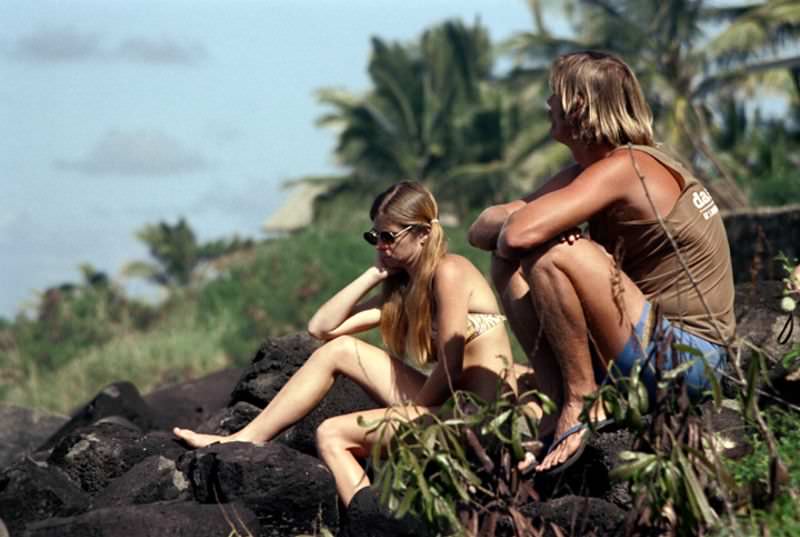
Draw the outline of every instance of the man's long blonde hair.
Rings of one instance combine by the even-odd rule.
[[[620,58],[613,54],[594,51],[583,51],[563,55],[554,62],[550,75],[550,86],[553,93],[559,98],[567,120],[573,132],[573,138],[589,145],[607,143],[617,146],[629,143],[654,146],[652,126],[653,119],[651,110],[645,99],[639,83],[634,73]]]
[[[407,181],[394,185],[379,195],[374,201],[370,211],[370,218],[374,221],[379,215],[402,228],[413,224],[412,233],[418,233],[422,230],[427,230],[429,234],[423,246],[415,268],[415,277],[411,281],[405,272],[400,272],[387,278],[383,285],[383,304],[381,312],[380,330],[384,341],[391,352],[399,356],[410,355],[421,365],[425,364],[432,358],[433,280],[438,263],[447,252],[446,238],[438,221],[438,206],[431,192],[420,183]]]

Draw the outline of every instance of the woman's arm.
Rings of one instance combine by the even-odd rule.
[[[308,331],[310,335],[318,339],[327,340],[341,335],[359,332],[376,326],[380,320],[380,297],[375,297],[359,303],[363,296],[385,279],[389,274],[384,267],[377,264],[370,267],[321,306],[312,317],[308,325]]]
[[[442,403],[451,395],[451,389],[457,383],[463,369],[463,362],[469,302],[472,289],[465,282],[464,273],[470,268],[462,265],[470,262],[455,256],[447,256],[438,264],[433,285],[434,298],[437,306],[436,318],[438,331],[434,342],[438,361],[429,377],[415,398],[416,403],[423,406],[434,406]]]

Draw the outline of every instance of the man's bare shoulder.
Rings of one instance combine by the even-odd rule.
[[[561,170],[547,180],[543,185],[533,192],[522,198],[521,202],[528,203],[540,197],[545,194],[564,187],[580,175],[583,169],[579,164],[575,163]],[[518,209],[519,207],[514,207]]]
[[[635,175],[635,167],[631,159],[631,154],[626,150],[617,150],[605,157],[593,163],[580,173],[581,179],[600,179],[617,178],[619,179],[628,178]],[[647,154],[634,149],[634,159],[638,165],[642,156],[647,157]]]

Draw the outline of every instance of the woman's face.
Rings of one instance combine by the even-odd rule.
[[[428,234],[416,227],[411,227],[393,222],[383,215],[378,215],[373,223],[373,228],[379,235],[385,231],[395,235],[395,241],[385,241],[380,237],[375,247],[382,264],[388,268],[406,269],[414,265],[421,254],[424,243]]]

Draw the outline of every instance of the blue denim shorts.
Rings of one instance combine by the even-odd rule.
[[[653,335],[642,350],[639,343],[644,340],[652,304],[645,302],[645,306],[630,338],[622,351],[617,357],[611,369],[611,378],[629,377],[635,363],[639,362],[643,364],[640,374],[649,393],[651,402],[655,401],[656,385],[656,355],[659,351],[663,354],[662,371],[668,371],[688,361],[693,361],[691,367],[683,373],[690,397],[694,400],[700,400],[711,386],[705,363],[718,380],[726,363],[726,355],[725,348],[683,330],[665,318],[661,318],[660,327],[653,327]],[[671,345],[664,345],[663,341],[668,341],[671,336],[673,342],[694,349],[702,354],[702,358],[694,354],[676,349]]]

